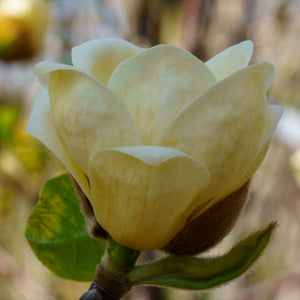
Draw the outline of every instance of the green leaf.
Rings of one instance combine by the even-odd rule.
[[[78,281],[93,281],[96,266],[100,261],[105,249],[105,244],[97,240],[90,238],[86,228],[85,220],[80,210],[78,199],[74,189],[69,175],[65,174],[47,181],[42,189],[40,196],[40,201],[28,219],[28,223],[25,235],[38,259],[56,275],[63,278]]]
[[[274,228],[276,224],[272,223],[266,228],[254,233],[239,243],[226,254],[222,256],[211,258],[203,258],[187,256],[170,256],[158,261],[148,264],[137,266],[130,271],[128,275],[129,282],[133,285],[139,285],[144,284],[187,289],[194,290],[205,290],[223,284],[240,276],[249,269],[262,253],[269,241]]]
[[[13,106],[4,106],[0,107],[0,141],[7,141],[11,139],[14,126],[15,126],[18,120],[19,114],[19,112],[17,108]]]

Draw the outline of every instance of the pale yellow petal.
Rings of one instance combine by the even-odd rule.
[[[251,163],[240,178],[233,182],[231,181],[229,185],[217,195],[213,198],[208,201],[207,201],[206,205],[200,206],[196,213],[193,216],[193,218],[197,217],[205,211],[206,211],[216,203],[224,199],[234,191],[237,191],[247,180],[251,179],[252,176],[256,170],[260,165],[264,159],[267,153],[269,146],[270,142],[268,142],[260,151],[251,162]]]
[[[54,125],[52,117],[52,113],[49,100],[48,91],[41,87],[35,99],[33,107],[28,123],[27,130],[30,134],[38,139],[58,157],[79,184],[81,188],[88,198],[90,198],[90,191],[89,184],[85,175],[82,171],[70,156],[62,144],[59,138]]]
[[[283,109],[281,106],[277,105],[268,105],[267,110],[267,115],[266,122],[264,127],[264,131],[263,138],[261,141],[260,146],[261,149],[269,142],[272,136],[281,117],[283,113]]]
[[[72,157],[87,175],[89,157],[94,151],[98,151],[102,148],[137,145],[142,144],[140,136],[134,121],[127,110],[118,98],[109,91],[102,83],[95,79],[77,71],[71,70],[60,70],[52,72],[49,85],[49,93],[55,126],[63,144]]]
[[[241,70],[233,74],[209,89],[192,101],[169,125],[161,137],[157,145],[177,149],[192,156],[201,161],[208,167],[211,175],[211,194],[208,195],[209,198],[216,196],[226,189],[226,185],[240,175],[244,167],[248,166],[249,162],[256,154],[259,148],[263,135],[267,107],[265,89],[266,84],[273,73],[273,68],[271,64],[265,63],[261,63]]]
[[[58,70],[76,70],[81,71],[78,69],[73,67],[73,66],[62,64],[56,63],[49,61],[43,61],[35,65],[33,70],[36,75],[37,75],[38,79],[42,85],[46,88],[48,88],[51,72]]]
[[[85,43],[72,49],[72,59],[74,66],[78,67],[93,75],[94,76],[103,83],[107,84],[113,71],[120,63],[129,58],[143,51],[144,49],[136,46],[126,41],[119,39],[95,39],[97,40],[92,40]]]
[[[236,71],[247,66],[251,58],[253,51],[253,43],[250,41],[245,41],[228,48],[221,52],[209,60],[205,63],[219,81],[222,79]]]
[[[222,194],[218,195],[214,202],[224,198],[228,195],[235,191],[239,188],[253,176],[256,171],[263,161],[267,153],[270,144],[270,140],[281,117],[283,112],[283,108],[277,105],[268,105],[267,109],[267,113],[265,125],[263,132],[263,136],[259,145],[257,153],[254,156],[249,162],[247,167],[241,168],[240,175],[231,182],[228,182],[227,189],[222,191]]]
[[[249,166],[244,172],[240,178],[240,183],[236,182],[236,185],[240,185],[244,182],[248,181],[251,178],[263,161],[268,150],[271,138],[281,117],[283,113],[283,108],[277,105],[268,105],[267,110],[267,116],[263,137],[259,146],[259,149],[257,153],[249,165]]]
[[[136,122],[145,145],[153,145],[162,131],[176,114],[188,103],[196,96],[216,82],[214,77],[206,66],[199,60],[185,50],[171,45],[161,45],[149,49],[134,57],[125,61],[115,69],[108,84],[108,88],[119,97],[129,110]]]
[[[150,250],[163,247],[184,227],[186,219],[194,206],[194,202],[209,183],[209,174],[207,168],[200,162],[176,150],[162,147],[138,146],[103,150],[92,157],[89,168],[89,175],[92,193],[91,203],[97,219],[100,224],[118,243],[131,248],[141,250]]]

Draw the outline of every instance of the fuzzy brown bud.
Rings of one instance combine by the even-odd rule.
[[[187,222],[186,226],[175,237],[164,249],[168,252],[178,255],[196,255],[214,246],[222,240],[231,230],[236,222],[244,207],[246,202],[247,202],[250,182],[247,182],[244,186],[224,199],[218,202],[197,217]]]
[[[71,176],[72,181],[73,183],[74,189],[78,197],[81,210],[81,211],[84,216],[86,221],[87,229],[91,237],[98,238],[104,238],[108,237],[106,232],[100,225],[96,219],[94,212],[89,200],[83,192],[78,184],[75,179]]]

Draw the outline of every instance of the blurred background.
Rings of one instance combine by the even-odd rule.
[[[285,111],[264,163],[254,177],[250,200],[235,229],[212,252],[217,255],[228,251],[232,244],[251,232],[274,220],[278,220],[279,226],[273,239],[265,254],[259,261],[253,271],[242,279],[218,289],[204,293],[154,288],[136,288],[127,299],[134,299],[241,300],[300,300],[300,152],[296,152],[300,142],[300,1],[292,0],[88,0],[0,0],[0,300],[56,300],[66,300],[77,299],[88,288],[89,283],[70,282],[56,277],[39,262],[32,252],[24,236],[27,219],[37,202],[40,188],[47,179],[65,172],[59,161],[36,140],[27,134],[25,130],[33,99],[39,85],[32,71],[34,64],[42,60],[50,60],[63,63],[71,63],[70,55],[72,47],[91,39],[110,37],[121,37],[140,46],[151,46],[162,43],[175,44],[190,51],[201,60],[205,61],[227,47],[250,38],[254,43],[254,55],[251,62],[269,61],[275,65],[275,76],[268,94],[269,101],[283,106]]]

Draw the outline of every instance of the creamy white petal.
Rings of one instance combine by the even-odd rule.
[[[38,79],[43,86],[47,89],[48,88],[51,72],[58,70],[76,70],[80,72],[85,72],[81,70],[72,66],[58,63],[56,63],[49,61],[42,61],[34,66],[34,73],[37,75]]]
[[[269,146],[271,138],[281,117],[283,113],[283,108],[277,105],[268,105],[267,110],[267,115],[264,132],[260,143],[259,148],[255,156],[249,164],[249,167],[244,169],[244,173],[240,176],[239,180],[234,183],[232,190],[236,188],[237,184],[239,186],[250,179],[256,171],[263,161],[267,153]]]
[[[99,81],[80,72],[72,70],[58,70],[52,72],[49,85],[49,93],[55,126],[63,144],[72,157],[86,174],[88,170],[88,162],[91,154],[103,148],[117,147],[127,145],[129,146],[142,144],[140,136],[134,121],[126,108],[118,98],[113,94]]]
[[[191,158],[191,157],[184,153],[175,149],[163,147],[155,146],[157,147],[149,146],[144,146],[140,145],[142,146],[123,147],[119,147],[115,149],[115,150],[131,156],[133,156],[139,160],[149,165],[157,166],[166,161],[173,158],[178,157],[186,157]]]
[[[144,49],[136,46],[124,40],[118,39],[95,39],[97,40],[92,40],[85,43],[72,49],[72,59],[74,66],[78,67],[93,75],[94,76],[103,83],[107,84],[113,71],[120,63],[129,58],[143,51]]]
[[[177,150],[159,147],[140,146],[136,147],[127,147],[103,150],[91,158],[89,169],[89,175],[92,193],[91,203],[98,221],[105,230],[119,243],[130,248],[141,250],[150,250],[163,247],[184,227],[186,220],[194,206],[194,202],[207,186],[209,182],[209,174],[205,165],[198,161]]]
[[[262,139],[267,107],[266,102],[265,86],[269,79],[273,74],[273,68],[271,64],[267,63],[261,63],[241,70],[233,74],[209,89],[196,98],[171,122],[162,135],[157,145],[177,149],[203,162],[209,169],[211,176],[211,193],[208,198],[214,197],[226,189],[226,185],[239,176],[243,170],[257,153]]]
[[[222,79],[238,70],[247,66],[252,56],[253,50],[253,43],[250,41],[244,41],[231,47],[221,52],[209,60],[205,63],[219,81]]]
[[[28,133],[37,138],[58,157],[79,184],[81,188],[88,198],[90,198],[90,189],[89,184],[85,175],[82,171],[70,156],[62,144],[60,139],[57,134],[53,121],[52,117],[52,113],[49,100],[48,91],[42,87],[41,87],[35,99],[31,114],[28,122],[27,129]]]
[[[160,45],[144,51],[140,54],[132,58],[125,61],[118,66],[113,73],[108,84],[108,88],[122,100],[129,110],[136,122],[145,145],[153,145],[162,131],[176,114],[188,103],[196,96],[216,82],[214,77],[206,66],[199,60],[185,50],[172,45]]]
[[[267,110],[267,114],[266,123],[265,123],[263,139],[261,141],[260,145],[260,149],[262,149],[270,140],[282,115],[283,113],[283,109],[281,106],[275,105],[268,105]]]
[[[231,182],[228,182],[227,189],[222,191],[222,193],[218,195],[219,196],[214,199],[213,203],[225,198],[227,196],[238,189],[250,179],[256,171],[263,161],[267,153],[269,146],[271,138],[273,134],[283,112],[283,108],[277,105],[268,105],[267,110],[267,114],[265,126],[263,133],[263,136],[259,145],[258,150],[255,156],[249,161],[248,165],[241,169],[241,174]]]
[[[281,117],[283,112],[283,108],[277,105],[268,105],[267,109],[267,113],[264,131],[263,133],[263,137],[261,140],[257,153],[249,163],[248,168],[244,168],[244,172],[239,177],[239,179],[232,183],[232,187],[229,188],[231,191],[236,189],[251,178],[263,161],[268,150],[271,138],[279,121]]]

